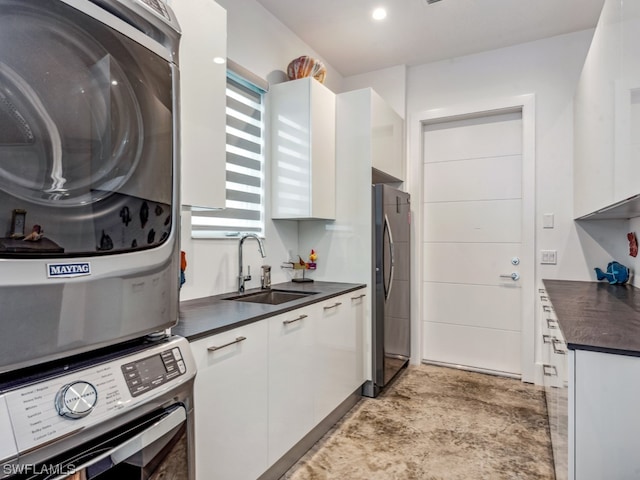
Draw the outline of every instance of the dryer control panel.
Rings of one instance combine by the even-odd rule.
[[[136,361],[125,364],[121,368],[131,395],[135,397],[160,386],[185,373],[186,373],[186,367],[179,347],[175,347],[152,356]]]
[[[64,375],[60,375],[9,391],[0,397],[0,427],[2,423],[2,403],[5,402],[12,425],[15,440],[20,453],[105,421],[188,381],[195,375],[196,368],[187,339],[175,337],[171,340],[136,353]]]

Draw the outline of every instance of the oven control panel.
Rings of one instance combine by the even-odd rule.
[[[18,450],[22,452],[71,434],[93,425],[101,423],[184,383],[195,375],[196,368],[187,339],[175,337],[170,341],[131,355],[59,376],[54,377],[10,391],[0,396],[0,407],[5,401]],[[0,408],[0,426],[2,425],[2,412]]]
[[[186,373],[186,367],[179,347],[175,347],[152,356],[136,361],[125,364],[121,368],[125,378],[129,391],[133,397],[140,395],[152,389],[159,387],[177,377]]]

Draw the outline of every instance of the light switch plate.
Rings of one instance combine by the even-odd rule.
[[[546,213],[548,214],[543,214],[543,228],[554,228],[554,214],[552,213]]]
[[[541,255],[540,259],[541,257],[540,263],[543,264],[557,264],[557,251],[555,250],[542,250],[540,251]]]

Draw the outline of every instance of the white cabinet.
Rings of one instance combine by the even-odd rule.
[[[270,318],[269,327],[269,463],[273,464],[360,387],[365,382],[362,357],[364,290],[353,292]]]
[[[316,359],[314,363],[315,370],[314,375],[316,391],[314,413],[316,423],[320,422],[328,415],[343,401],[364,383],[362,354],[363,322],[363,306],[366,296],[361,290],[337,297],[317,304],[315,315],[315,347]]]
[[[338,162],[363,164],[369,169],[373,168],[388,177],[388,181],[402,182],[405,178],[404,165],[404,121],[371,87],[338,94],[337,99],[338,106],[337,115],[337,122]]]
[[[268,95],[271,114],[271,153],[272,219],[335,219],[335,95],[327,88],[310,77],[273,85]]]
[[[269,434],[269,465],[273,464],[310,431],[314,425],[314,397],[317,393],[316,382],[312,375],[314,355],[314,305],[269,318],[266,322],[268,326],[269,355],[268,360],[269,382],[268,390],[269,402],[268,414]]]
[[[374,91],[369,89],[365,90],[370,96],[370,110],[369,114],[371,127],[372,157],[372,167],[401,181],[405,179],[404,164],[404,120]]]
[[[640,358],[636,357],[577,350],[575,354],[575,476],[571,480],[632,479],[640,478],[640,459],[638,455],[640,448],[640,415],[638,415],[638,399],[640,395],[640,385],[637,381],[640,376]]]
[[[574,105],[574,198],[575,217],[580,217],[640,194],[640,163],[636,160],[640,149],[640,67],[640,58],[637,54],[637,46],[640,41],[640,8],[637,2],[624,2],[620,0],[606,0],[583,69],[576,93]],[[630,216],[622,211],[622,218]]]
[[[226,192],[226,46],[227,39],[226,11],[212,0],[169,0],[169,4],[177,16],[182,32],[179,54],[180,86],[181,205],[211,208],[224,208]],[[223,63],[218,63],[215,59],[221,59]]]
[[[543,337],[542,354],[544,381],[556,479],[565,480],[640,479],[640,460],[637,454],[640,449],[640,417],[637,413],[637,400],[640,396],[640,385],[634,380],[640,377],[640,357],[575,349],[568,350],[561,331],[559,322],[545,292],[541,292],[542,319],[541,332]]]
[[[191,346],[198,369],[195,384],[195,393],[196,480],[254,480],[268,468],[267,381],[267,322],[257,322],[193,342]]]
[[[275,464],[323,420],[363,385],[364,379],[362,335],[364,324],[365,289],[361,289],[193,342],[191,346],[198,368],[195,389],[196,480],[255,480]],[[274,469],[282,468],[281,461]]]

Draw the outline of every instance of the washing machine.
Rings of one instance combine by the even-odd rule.
[[[168,329],[177,321],[179,280],[179,181],[178,70],[179,25],[169,7],[159,0],[0,0],[0,330],[0,373],[15,370],[128,341]]]

